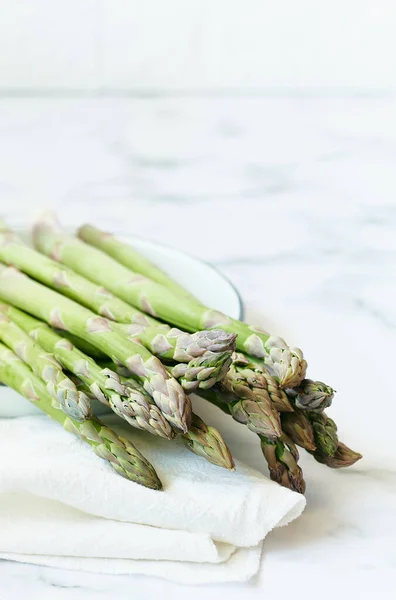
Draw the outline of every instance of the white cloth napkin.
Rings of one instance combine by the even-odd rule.
[[[140,573],[160,576],[175,581],[194,583],[246,580],[258,571],[262,541],[272,528],[289,523],[301,513],[305,505],[304,497],[277,486],[257,472],[237,461],[234,473],[215,466],[189,452],[179,440],[168,441],[125,427],[119,419],[107,416],[106,422],[130,438],[155,467],[165,489],[160,492],[150,490],[120,477],[83,442],[44,416],[32,416],[15,419],[0,419],[0,558],[69,569],[114,574]]]

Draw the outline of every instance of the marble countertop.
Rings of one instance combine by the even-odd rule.
[[[247,320],[261,324],[303,348],[309,362],[309,376],[329,382],[338,392],[329,413],[338,422],[340,438],[364,454],[364,459],[350,470],[332,472],[303,455],[302,462],[307,482],[307,507],[301,519],[267,537],[260,576],[247,584],[188,587],[143,577],[113,577],[68,572],[6,562],[0,562],[0,600],[26,597],[30,600],[151,598],[155,593],[193,600],[203,597],[258,598],[263,596],[299,600],[357,597],[361,600],[380,592],[382,599],[394,598],[396,472],[391,448],[396,412],[391,376],[396,324],[396,174],[396,99],[389,97],[284,96],[87,99],[0,99],[0,212],[22,221],[43,208],[54,208],[65,223],[76,224],[87,219],[117,231],[129,232],[174,246],[213,263],[236,285],[245,303]],[[265,471],[258,448],[247,442],[240,458]]]

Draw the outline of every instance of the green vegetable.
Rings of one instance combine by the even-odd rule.
[[[0,317],[5,314],[10,318],[28,335],[28,339],[33,338],[48,352],[55,356],[58,361],[66,369],[82,380],[94,397],[104,404],[108,404],[114,412],[134,427],[145,430],[152,434],[171,439],[174,435],[170,425],[152,399],[143,388],[136,383],[134,387],[129,384],[127,388],[120,382],[120,378],[116,372],[108,368],[102,368],[92,359],[73,346],[70,341],[63,338],[44,323],[32,317],[13,307],[2,304],[0,308]]]
[[[112,329],[112,322],[93,313],[87,309],[34,281],[12,267],[6,267],[0,264],[0,298],[9,303],[38,317],[54,327],[69,331],[97,347],[111,358],[123,364],[138,377],[166,419],[172,424],[183,431],[187,431],[191,421],[191,403],[178,382],[170,376],[160,361],[139,344],[133,342],[120,333]]]
[[[153,467],[143,456],[131,442],[116,435],[113,431],[98,420],[93,418],[79,422],[66,415],[62,410],[53,406],[52,398],[40,378],[35,375],[15,354],[4,345],[0,343],[0,381],[17,391],[54,420],[61,424],[66,430],[74,433],[91,446],[94,451],[99,457],[108,461],[110,465],[117,473],[130,480],[152,489],[157,490],[162,489],[162,485]]]
[[[255,356],[262,359],[272,375],[276,377],[282,387],[296,387],[305,376],[306,366],[301,350],[287,346],[284,340],[211,309],[180,298],[168,289],[128,269],[94,247],[86,244],[80,240],[67,236],[55,229],[51,223],[43,222],[36,225],[34,231],[34,243],[41,252],[66,265],[98,284],[107,287],[112,293],[145,312],[183,329],[192,332],[208,329],[222,329],[229,333],[234,333],[238,335],[236,342],[238,350]]]
[[[7,346],[32,369],[35,374],[43,380],[49,393],[53,399],[54,406],[59,407],[68,415],[78,421],[83,421],[92,417],[91,403],[89,398],[85,393],[78,391],[74,383],[64,373],[61,366],[52,354],[48,353],[36,343],[2,311],[0,306],[0,341]]]

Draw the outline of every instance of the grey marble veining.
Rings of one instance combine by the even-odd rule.
[[[66,223],[75,224],[92,219],[100,226],[157,240],[191,253],[215,264],[235,283],[246,304],[246,319],[263,325],[303,348],[309,363],[309,376],[330,382],[338,391],[330,413],[339,425],[340,438],[364,454],[364,459],[349,471],[330,471],[303,455],[302,462],[308,485],[308,508],[299,520],[267,537],[261,575],[248,585],[203,587],[208,598],[227,593],[229,600],[262,596],[311,600],[320,594],[321,598],[369,598],[380,590],[382,599],[394,599],[396,470],[393,453],[395,402],[392,376],[396,321],[395,295],[396,285],[396,100],[391,97],[254,97],[204,98],[0,100],[0,211],[15,221],[27,221],[42,208],[54,208]],[[22,596],[41,600],[119,598],[149,598],[157,593],[201,599],[203,588],[184,587],[153,579],[100,576],[0,562],[0,600],[9,600]],[[242,459],[264,470],[259,450],[247,436]],[[224,418],[213,411],[214,426]]]

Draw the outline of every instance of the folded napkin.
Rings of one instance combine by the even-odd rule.
[[[201,583],[220,581],[243,581],[255,574],[259,566],[262,541],[272,528],[289,523],[301,513],[305,505],[305,498],[271,482],[256,471],[237,461],[235,473],[215,466],[187,451],[180,440],[168,441],[132,429],[112,415],[104,419],[110,426],[131,439],[156,469],[165,489],[161,492],[150,490],[120,477],[84,443],[42,415],[0,420],[0,558],[69,569],[101,573],[122,574],[135,573],[155,575],[182,582]]]

